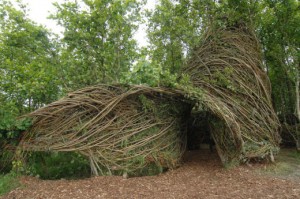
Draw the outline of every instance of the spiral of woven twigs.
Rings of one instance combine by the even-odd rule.
[[[216,147],[223,163],[225,163],[235,160],[244,161],[250,158],[259,157],[259,158],[272,157],[278,151],[280,139],[278,132],[279,123],[271,102],[270,84],[267,76],[263,68],[260,46],[254,32],[244,26],[238,27],[213,29],[213,28],[208,29],[202,40],[200,45],[196,48],[189,62],[182,72],[189,76],[192,86],[197,90],[189,94],[190,98],[198,99],[200,108],[198,107],[199,112],[203,106],[211,111],[220,121],[211,121],[212,131],[212,135],[216,143]]]
[[[104,171],[112,174],[116,171],[120,171],[133,172],[144,167],[149,164],[154,163],[166,168],[173,168],[178,165],[185,148],[184,138],[185,134],[182,128],[181,115],[185,108],[181,101],[183,95],[178,91],[161,88],[152,88],[144,86],[127,86],[117,85],[113,86],[100,85],[82,89],[69,94],[68,96],[47,106],[29,114],[28,117],[33,118],[33,123],[32,127],[26,134],[20,146],[23,151],[76,151],[88,157],[90,161],[92,172],[96,175],[103,174]]]
[[[246,161],[252,158],[272,158],[274,154],[278,152],[280,138],[278,133],[279,123],[276,115],[272,107],[270,93],[270,84],[263,68],[260,46],[253,32],[242,25],[238,28],[230,28],[208,29],[200,44],[195,50],[189,62],[182,72],[180,80],[188,76],[188,82],[180,81],[179,86],[180,90],[165,88],[152,88],[145,86],[105,85],[94,86],[75,91],[64,98],[27,115],[33,119],[33,125],[25,134],[19,148],[23,151],[76,151],[88,157],[90,161],[92,172],[96,175],[106,172],[113,174],[117,171],[133,172],[153,163],[168,168],[173,168],[178,165],[185,150],[186,140],[185,125],[192,105],[194,112],[208,111],[213,114],[209,119],[211,133],[216,145],[218,153],[223,163],[240,162]]]

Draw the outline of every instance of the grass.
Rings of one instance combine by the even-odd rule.
[[[291,151],[293,152],[288,153],[288,156],[295,159],[296,162],[300,164],[300,152],[295,151]]]
[[[18,179],[18,175],[17,175],[14,173],[7,173],[9,174],[1,175],[0,176],[0,196],[5,194],[16,188],[20,186],[19,180]]]
[[[300,153],[295,150],[289,149],[282,149],[278,155],[274,164],[269,165],[260,171],[262,173],[273,176],[277,177],[293,179],[300,179]]]

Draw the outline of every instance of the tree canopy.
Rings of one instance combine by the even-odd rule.
[[[63,37],[60,42],[61,46],[61,55],[60,59],[62,68],[60,72],[63,77],[64,85],[69,88],[80,88],[86,85],[94,85],[98,83],[119,82],[129,70],[137,55],[137,43],[132,36],[137,27],[137,23],[140,18],[139,12],[140,8],[140,3],[135,0],[118,1],[102,0],[86,0],[82,1],[68,1],[62,4],[56,3],[57,12],[50,17],[56,20],[64,29]]]

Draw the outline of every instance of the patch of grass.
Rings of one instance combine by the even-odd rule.
[[[5,175],[0,175],[0,196],[5,194],[16,188],[20,186],[19,180],[18,179],[18,175],[14,173],[10,172],[12,173],[9,173]]]
[[[277,163],[276,163],[270,166],[265,169],[265,172],[272,175],[272,174],[275,175],[280,175],[278,176],[283,175],[281,176],[287,175],[293,171],[293,167],[290,163],[286,162],[279,162]]]
[[[300,153],[294,150],[288,149],[282,149],[276,159],[276,162],[267,166],[263,169],[259,171],[260,173],[278,177],[296,179],[300,179]]]
[[[293,151],[289,153],[288,152],[288,156],[295,159],[294,160],[294,161],[299,163],[300,165],[300,152],[298,151]]]

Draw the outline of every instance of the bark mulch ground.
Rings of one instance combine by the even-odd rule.
[[[125,179],[121,177],[108,176],[94,177],[86,179],[76,180],[42,180],[32,177],[22,177],[20,181],[23,185],[15,190],[2,197],[4,199],[60,199],[111,198],[161,198],[222,198],[265,198],[300,198],[300,180],[296,178],[292,179],[277,178],[270,176],[262,175],[257,172],[257,166],[243,166],[232,169],[224,169],[221,164],[216,154],[206,151],[194,151],[187,154],[185,163],[179,168],[165,173],[158,176],[140,177]]]

